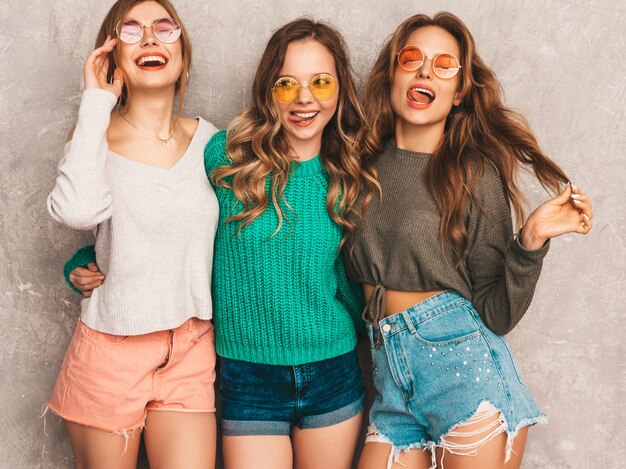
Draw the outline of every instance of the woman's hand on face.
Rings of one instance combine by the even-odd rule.
[[[121,69],[116,68],[113,77],[113,83],[108,83],[107,78],[107,72],[109,68],[109,59],[108,54],[113,50],[114,46],[118,43],[118,39],[107,36],[107,39],[102,46],[94,50],[87,60],[84,69],[84,83],[86,89],[103,89],[111,92],[117,97],[121,96],[123,81],[123,75]]]
[[[569,233],[587,234],[592,229],[592,205],[587,195],[578,188],[568,184],[563,192],[552,199],[547,201],[532,212],[522,230],[521,243],[524,248],[530,250],[540,249],[548,239]]]
[[[90,297],[94,289],[100,286],[104,282],[105,276],[99,270],[98,266],[94,263],[88,263],[87,268],[79,267],[72,270],[69,276],[70,281],[75,288],[81,291],[84,297]]]

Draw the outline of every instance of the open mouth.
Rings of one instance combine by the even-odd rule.
[[[433,102],[435,98],[435,93],[428,89],[420,87],[412,87],[407,93],[408,98],[412,101],[419,104],[429,104]]]
[[[167,65],[168,61],[164,56],[158,55],[145,55],[147,56],[142,56],[135,60],[136,65],[143,67],[149,68],[154,67],[161,67]]]
[[[313,120],[319,113],[319,111],[304,112],[292,111],[290,114],[290,120],[298,124],[305,124]]]

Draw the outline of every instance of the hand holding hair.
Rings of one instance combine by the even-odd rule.
[[[571,233],[587,234],[592,229],[592,205],[587,195],[578,188],[568,183],[563,192],[552,199],[545,202],[532,212],[522,230],[520,242],[525,249],[532,250],[540,249],[548,239]]]

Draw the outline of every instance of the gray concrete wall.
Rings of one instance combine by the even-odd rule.
[[[528,385],[552,421],[531,430],[523,468],[622,468],[626,457],[624,395],[626,388],[624,343],[625,245],[626,61],[626,8],[620,0],[488,1],[437,0],[381,2],[372,0],[263,2],[174,0],[194,42],[194,66],[186,113],[204,116],[222,128],[249,99],[248,92],[256,61],[272,29],[304,13],[333,22],[346,36],[361,84],[364,80],[383,40],[405,17],[417,12],[433,13],[446,8],[462,17],[473,31],[483,58],[495,69],[505,87],[507,102],[525,114],[546,151],[558,161],[576,184],[588,191],[595,204],[595,228],[587,238],[568,236],[553,243],[530,311],[509,337]],[[65,258],[90,237],[55,224],[45,210],[45,199],[52,187],[67,132],[74,124],[80,92],[82,66],[111,0],[31,0],[24,2],[2,0],[0,38],[0,259],[0,468],[71,468],[71,451],[63,428],[56,417],[40,418],[42,407],[48,397],[78,314],[78,297],[64,285],[60,272]],[[526,186],[534,204],[545,196],[530,181]]]

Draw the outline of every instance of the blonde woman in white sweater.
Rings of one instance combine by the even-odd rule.
[[[74,228],[95,232],[98,264],[108,280],[82,303],[82,312],[48,405],[66,421],[77,468],[135,468],[142,428],[151,468],[203,468],[214,467],[216,434],[214,385],[215,357],[210,290],[213,239],[218,216],[218,204],[203,169],[203,150],[216,127],[202,119],[180,117],[191,57],[191,44],[178,16],[168,0],[151,1],[121,0],[115,3],[102,24],[95,49],[84,66],[84,89],[76,127],[68,140],[56,184],[48,199],[48,210],[56,220]],[[175,95],[180,103],[175,111]]]

